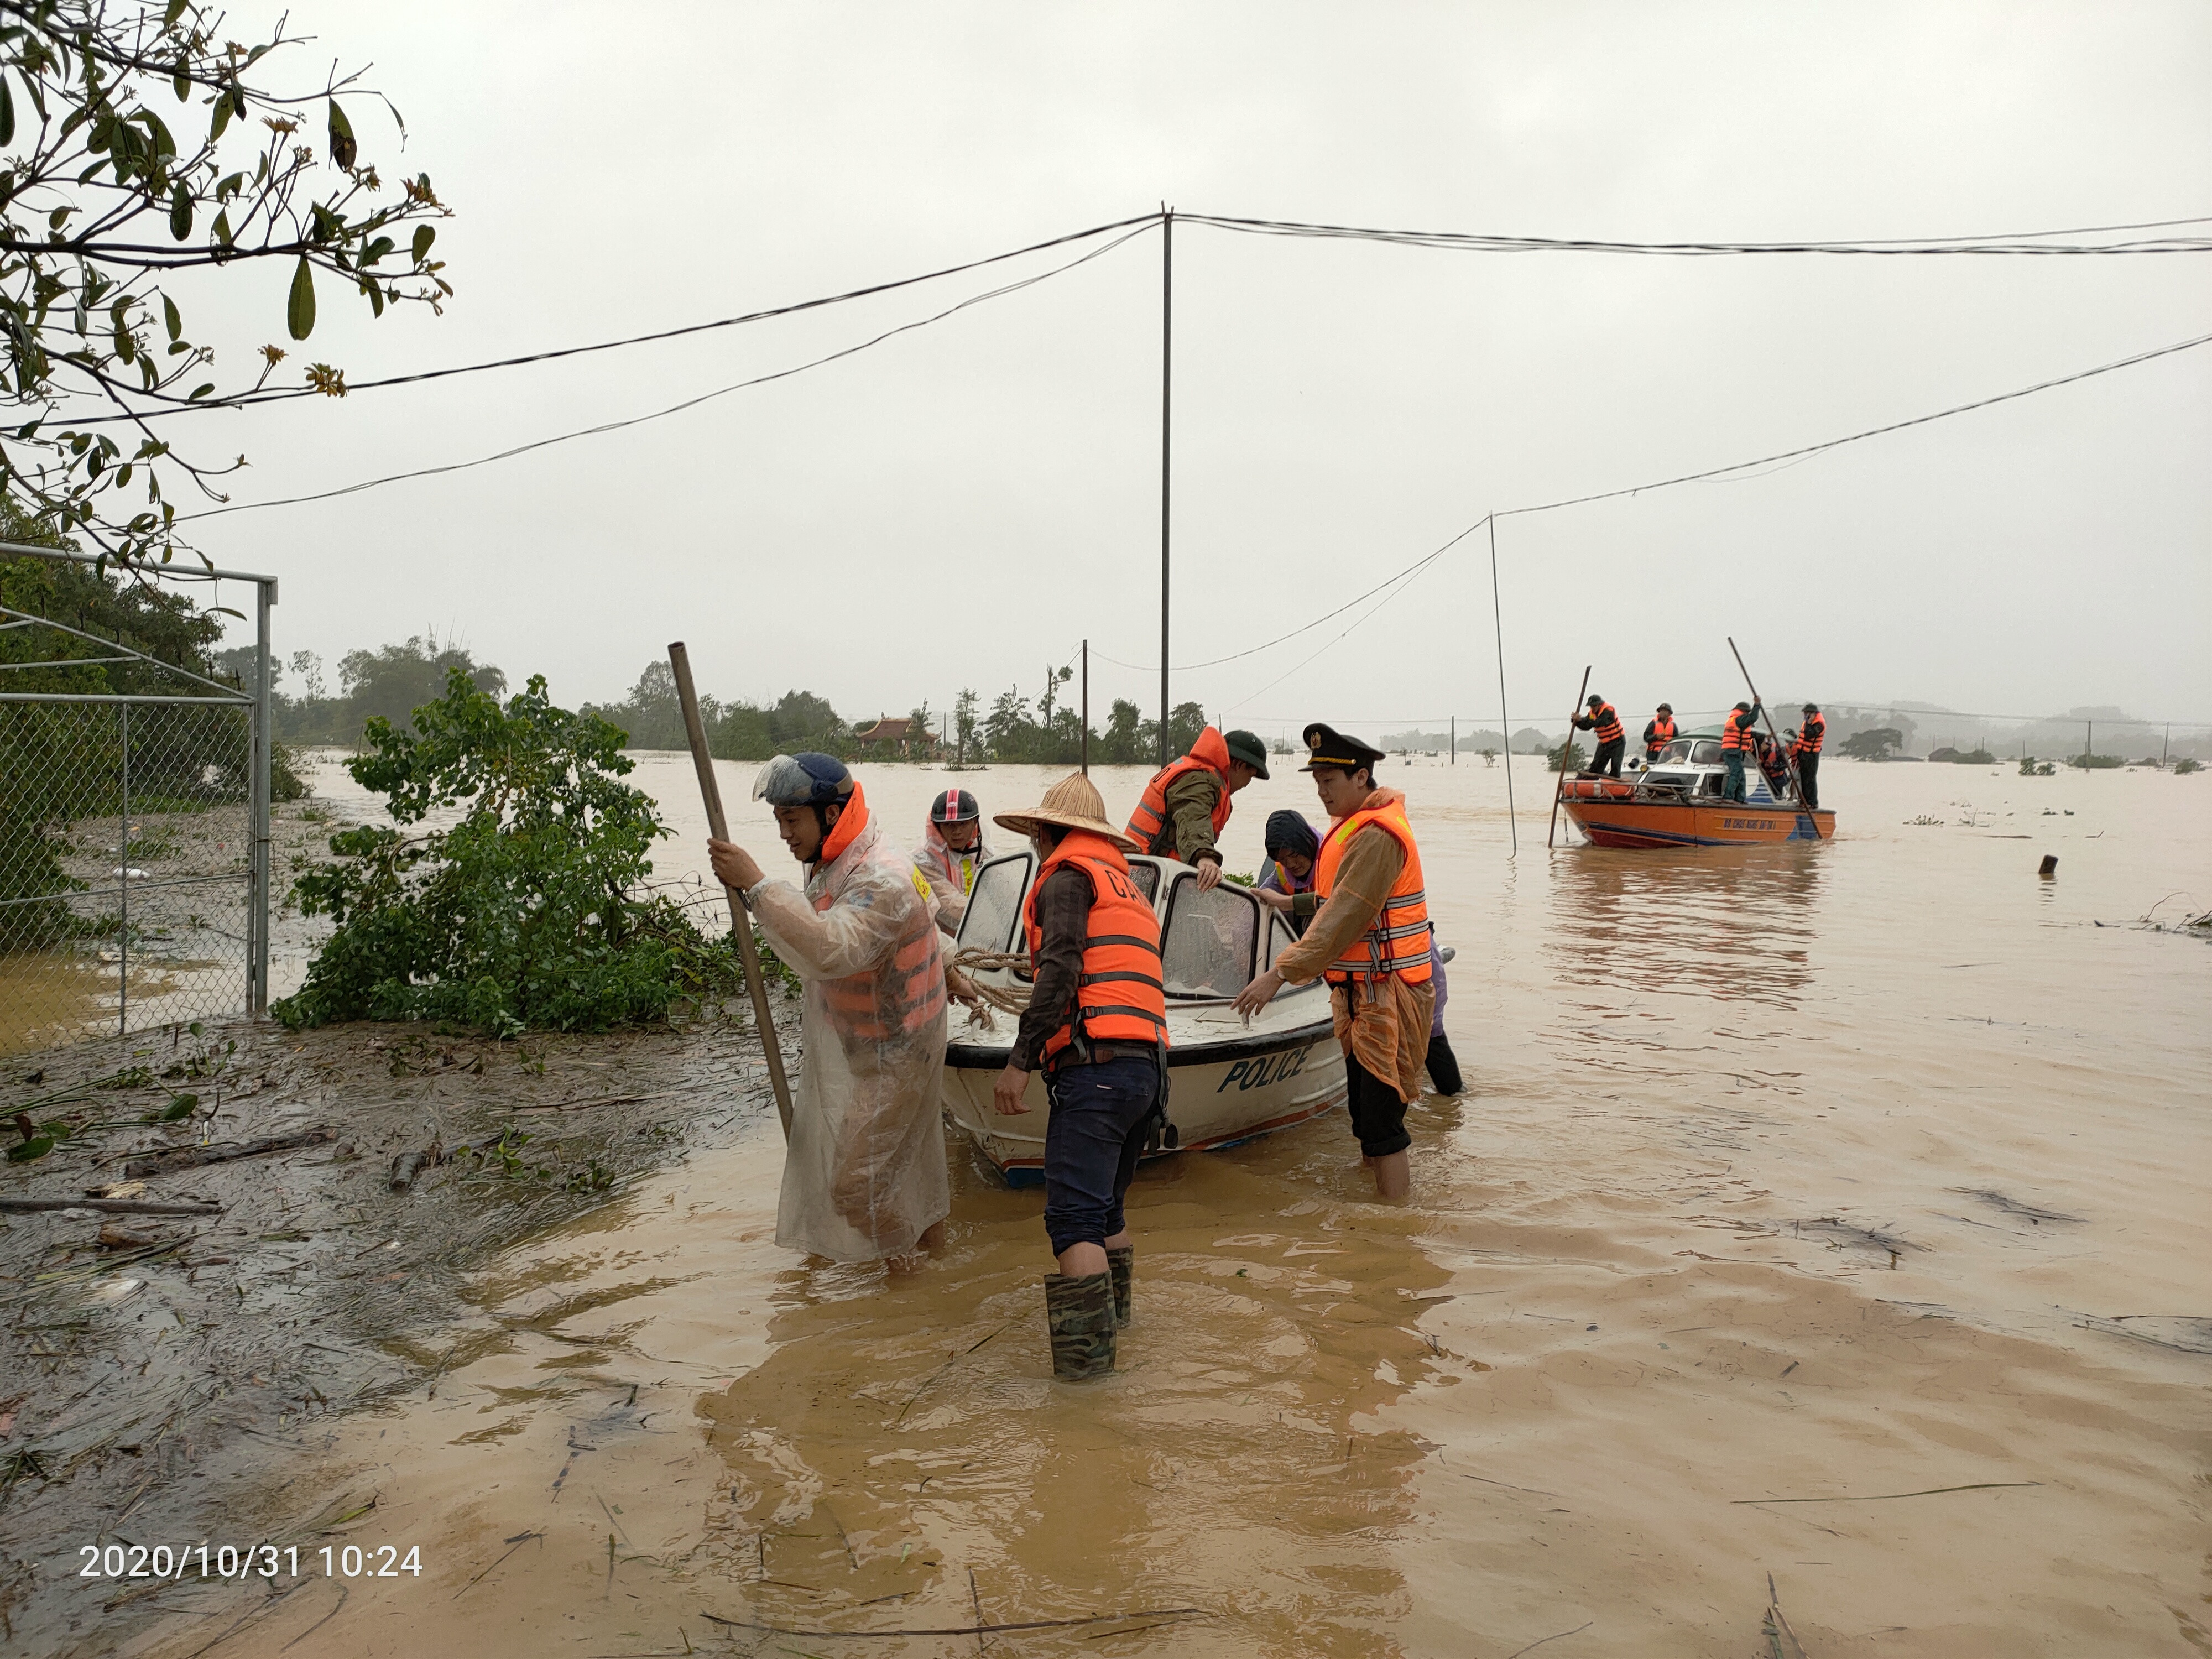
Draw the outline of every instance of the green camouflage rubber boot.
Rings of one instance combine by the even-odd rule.
[[[1055,1379],[1066,1381],[1085,1380],[1107,1374],[1115,1368],[1115,1331],[1112,1274],[1103,1273],[1079,1277],[1048,1273],[1045,1280],[1048,1328]]]
[[[1133,1316],[1133,1246],[1109,1247],[1107,1253],[1113,1288],[1116,1328],[1126,1328],[1131,1324]]]

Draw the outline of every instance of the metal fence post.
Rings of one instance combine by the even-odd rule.
[[[256,1016],[265,1013],[269,1000],[269,979],[271,842],[272,678],[270,656],[270,610],[276,596],[274,580],[257,582],[257,660],[253,708],[251,803],[252,871],[248,921],[249,948],[248,1010]]]
[[[119,926],[118,935],[118,1035],[128,1035],[129,897],[131,840],[129,705],[118,705],[120,737],[120,830],[118,837]]]

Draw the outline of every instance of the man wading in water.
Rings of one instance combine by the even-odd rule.
[[[859,784],[834,757],[811,752],[774,757],[756,779],[754,798],[769,801],[784,844],[808,872],[804,888],[770,879],[742,846],[710,839],[710,860],[718,878],[740,890],[776,953],[805,981],[804,1052],[778,1207],[776,1243],[843,1262],[883,1259],[893,1272],[913,1271],[940,1241],[951,1205],[939,1101],[947,1036],[945,980],[931,894],[913,864],[879,834]]]
[[[1139,845],[1103,821],[1103,800],[1087,778],[1074,774],[1054,786],[1034,811],[999,815],[997,824],[1029,838],[1042,863],[1023,915],[1035,987],[1008,1061],[994,1085],[994,1108],[1000,1115],[1022,1115],[1029,1073],[1042,1062],[1051,1109],[1044,1136],[1045,1224],[1060,1272],[1046,1279],[1048,1323],[1055,1377],[1079,1381],[1114,1369],[1117,1328],[1131,1320],[1133,1243],[1122,1212],[1124,1197],[1153,1121],[1166,1099],[1164,1000],[1158,924],[1151,904],[1131,880],[1126,854]]]
[[[1320,975],[1331,985],[1334,1032],[1345,1052],[1351,1121],[1380,1197],[1399,1199],[1410,1191],[1405,1107],[1419,1096],[1433,1017],[1431,940],[1420,859],[1399,791],[1375,787],[1371,771],[1384,752],[1316,723],[1304,733],[1317,793],[1334,821],[1316,861],[1314,886],[1322,902],[1304,935],[1236,998],[1235,1006],[1248,1018],[1261,1011],[1285,983],[1304,984]]]

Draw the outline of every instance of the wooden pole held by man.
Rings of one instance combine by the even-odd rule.
[[[1783,751],[1800,810],[1813,822],[1815,838],[1821,838],[1817,815],[1803,802],[1803,790],[1795,757],[1783,745],[1771,712],[1763,702],[1732,636],[1726,637],[1752,696],[1753,702],[1764,714],[1770,738]]]
[[[1576,702],[1571,711],[1566,736],[1561,750],[1550,827],[1547,830],[1547,849],[1553,846],[1560,801],[1568,774],[1567,769],[1574,744],[1574,720],[1583,713],[1583,701],[1593,665],[1586,665]],[[1510,752],[1510,734],[1507,745]]]
[[[726,884],[724,890],[732,914],[733,949],[738,956],[764,1053],[783,1133],[787,1142],[793,1122],[792,1098],[759,963],[750,921],[741,893]],[[711,836],[720,842],[730,839],[684,643],[678,641],[669,646],[669,654],[689,742],[698,777]]]

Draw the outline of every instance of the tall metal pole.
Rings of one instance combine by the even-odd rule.
[[[1164,258],[1163,267],[1161,517],[1161,623],[1160,707],[1158,764],[1164,768],[1171,759],[1170,731],[1170,527],[1172,246],[1173,210],[1163,205]]]
[[[1450,764],[1456,766],[1456,720],[1455,715],[1450,717],[1450,734],[1449,745]]]
[[[1513,798],[1510,718],[1506,708],[1506,696],[1502,645],[1502,616],[1499,604],[1494,514],[1487,516],[1493,591],[1493,615],[1500,692],[1501,725],[1503,728],[1506,786],[1509,805],[1509,825],[1514,857],[1517,857],[1517,821],[1515,815]]]
[[[128,1034],[127,1011],[129,957],[129,915],[128,899],[131,849],[130,759],[129,704],[118,705],[120,726],[121,828],[118,842],[119,851],[118,1008],[118,1035]]]
[[[724,891],[732,914],[733,949],[738,957],[763,1050],[785,1139],[789,1141],[793,1118],[791,1095],[757,957],[751,923],[744,898],[737,890],[725,885]],[[714,839],[727,841],[728,835],[716,777],[684,644],[679,641],[669,646],[670,659],[710,831]]]
[[[256,584],[257,665],[253,708],[250,833],[252,841],[249,988],[249,1012],[258,1015],[266,1012],[269,1000],[270,916],[270,907],[273,674],[271,659],[271,608],[276,599],[276,583],[265,581]]]
[[[1080,763],[1082,774],[1087,777],[1089,766],[1090,731],[1088,688],[1088,638],[1082,641]]]

